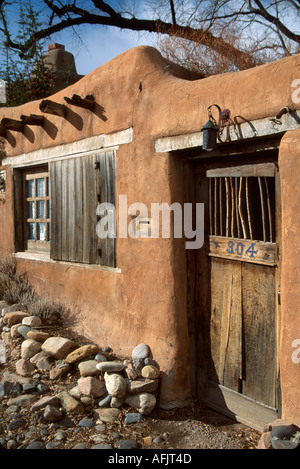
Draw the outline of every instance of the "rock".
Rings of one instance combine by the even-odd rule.
[[[23,341],[21,347],[21,357],[26,360],[31,358],[39,352],[41,348],[41,343],[36,341],[32,339],[27,339]]]
[[[3,323],[8,325],[11,326],[18,323],[22,323],[23,318],[28,317],[29,315],[29,314],[22,311],[20,311],[16,310],[18,311],[7,312],[3,318]]]
[[[156,361],[150,358],[146,358],[144,361],[145,366],[146,365],[149,365],[154,366],[159,369],[160,368]]]
[[[143,367],[141,371],[142,378],[155,379],[159,378],[160,374],[160,370],[154,366],[150,365],[146,365],[148,366]]]
[[[12,339],[15,339],[21,336],[21,334],[18,330],[18,328],[22,326],[22,324],[18,323],[11,326],[10,334]]]
[[[92,355],[96,355],[98,353],[99,349],[96,345],[90,344],[81,347],[73,351],[69,354],[67,356],[64,361],[67,363],[74,363]]]
[[[123,404],[124,400],[123,398],[113,397],[112,395],[110,405],[113,408],[120,408]]]
[[[26,448],[26,450],[28,449],[30,450],[35,449],[37,450],[46,449],[46,447],[44,443],[45,442],[43,442],[39,440],[38,440],[36,441],[35,441],[29,444]]]
[[[25,394],[20,396],[12,398],[8,400],[7,405],[10,406],[16,405],[21,407],[25,407],[29,405],[39,398],[38,397],[37,395],[29,394]]]
[[[125,415],[125,419],[124,420],[126,424],[129,424],[136,423],[142,420],[143,419],[143,415],[140,413],[129,413]]]
[[[32,409],[33,412],[38,411],[43,409],[48,405],[49,405],[57,407],[60,405],[60,399],[56,396],[45,396],[41,398],[38,401],[33,404]]]
[[[5,380],[0,383],[0,398],[6,396],[8,396],[10,394],[13,384],[13,383],[4,379]]]
[[[104,376],[105,384],[107,391],[110,395],[114,397],[121,398],[125,397],[127,388],[127,384],[125,379],[120,374],[116,373],[108,373],[106,372]]]
[[[154,438],[153,441],[154,444],[159,444],[163,442],[164,441],[162,437],[160,436],[158,436]]]
[[[276,438],[272,438],[272,445],[273,449],[297,449],[299,445],[299,443],[293,441],[280,439]]]
[[[137,380],[130,382],[127,387],[128,393],[132,394],[136,394],[140,393],[145,392],[151,393],[156,391],[158,388],[159,384],[159,380],[157,379],[153,380],[147,379],[140,380],[142,379],[137,379]]]
[[[56,367],[51,369],[50,371],[49,378],[52,380],[58,379],[59,378],[69,371],[70,367],[68,364],[65,364],[65,366]]]
[[[49,338],[50,338],[50,335],[48,333],[34,330],[30,329],[27,334],[27,337],[31,339],[35,340],[39,342],[43,342]]]
[[[98,354],[95,356],[95,360],[97,360],[99,362],[107,361],[107,359],[104,355],[100,354]]]
[[[6,363],[7,359],[6,350],[5,342],[2,340],[0,340],[0,364],[2,364]]]
[[[123,362],[125,366],[124,371],[125,374],[128,379],[133,380],[137,378],[138,376],[138,375],[132,364],[129,360],[124,360],[124,362]]]
[[[44,413],[44,417],[47,421],[52,422],[54,422],[61,419],[63,415],[61,411],[56,407],[48,404],[45,408]]]
[[[67,413],[76,414],[83,412],[83,407],[82,403],[74,398],[66,391],[62,391],[62,392],[58,394],[58,398],[60,399],[62,407],[66,410]]]
[[[107,443],[101,443],[93,446],[92,447],[91,449],[112,449],[114,448]]]
[[[99,371],[108,372],[118,372],[122,371],[125,367],[125,364],[121,362],[113,361],[104,361],[106,362],[101,362],[96,364],[96,366]]]
[[[25,383],[29,383],[31,382],[30,378],[22,376],[16,373],[9,372],[9,373],[5,375],[5,379],[8,381],[12,382],[12,383],[16,382],[21,384]]]
[[[81,376],[96,376],[100,374],[100,371],[96,368],[97,362],[94,360],[89,360],[79,363],[78,368]]]
[[[62,359],[66,357],[74,347],[74,343],[70,340],[62,337],[50,337],[43,343],[41,347],[43,351],[47,352],[48,354],[57,359]]]
[[[1,335],[2,340],[6,345],[11,346],[12,344],[12,338],[10,332],[10,331],[8,332],[2,332]]]
[[[16,362],[16,371],[18,375],[26,377],[29,376],[33,375],[32,374],[35,370],[35,365],[30,362],[30,361],[23,358]]]
[[[21,324],[18,328],[18,333],[22,336],[24,337],[22,338],[28,339],[28,332],[31,331],[31,328],[25,325],[23,325]]]
[[[100,419],[101,421],[109,423],[113,423],[117,421],[121,413],[120,409],[114,408],[103,408],[99,409],[95,409],[94,412],[95,417]]]
[[[89,444],[87,443],[79,443],[77,444],[70,449],[89,449]]]
[[[78,381],[77,385],[80,392],[85,395],[93,397],[102,397],[105,393],[105,388],[104,384],[94,377],[81,377]]]
[[[139,394],[138,394],[126,397],[125,402],[127,404],[131,407],[135,408],[136,409],[142,414],[143,414],[147,415],[151,413],[154,408],[156,404],[156,397],[149,393],[141,393]]]
[[[120,440],[116,442],[116,447],[120,449],[137,449],[138,447],[138,446],[137,442],[133,440],[128,439],[126,440]]]
[[[103,407],[107,406],[110,402],[112,398],[112,396],[108,394],[108,395],[103,398],[103,399],[99,401],[98,405],[100,406],[98,407]]]
[[[141,343],[135,347],[132,352],[132,358],[133,360],[138,359],[144,359],[148,357],[149,353],[149,347],[145,344],[143,343]]]
[[[40,327],[42,324],[42,320],[37,316],[27,316],[22,319],[22,324],[28,326],[32,328],[36,327]]]
[[[7,429],[9,431],[13,431],[22,428],[24,428],[27,424],[26,420],[25,420],[22,418],[18,418],[14,419],[8,424]]]
[[[298,429],[295,425],[291,424],[289,425],[277,425],[273,427],[272,426],[271,434],[272,438],[285,439],[290,439],[298,430]]]
[[[93,420],[88,418],[84,418],[80,420],[78,424],[81,427],[93,428],[95,424]]]
[[[152,437],[150,436],[145,437],[143,439],[143,443],[145,447],[148,447],[152,445],[153,441]]]

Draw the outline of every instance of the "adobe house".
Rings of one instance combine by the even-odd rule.
[[[215,409],[259,429],[276,418],[284,418],[300,425],[300,187],[300,118],[298,92],[300,73],[300,56],[293,56],[249,70],[194,80],[182,69],[169,63],[153,48],[142,46],[122,54],[47,100],[31,102],[20,107],[0,109],[1,130],[5,152],[1,165],[0,224],[1,256],[12,255],[38,291],[70,307],[77,317],[76,329],[101,346],[111,346],[115,353],[127,357],[139,342],[147,343],[161,368],[160,406],[165,407],[183,406],[195,396]],[[163,204],[168,207],[193,207],[194,226],[185,227],[184,236],[175,236],[175,226],[170,236],[153,236],[151,204]],[[107,220],[117,220],[110,237],[101,238],[96,230],[101,217],[97,207],[104,202],[110,203]],[[149,213],[133,212],[138,202],[147,208]],[[215,139],[213,144],[207,141],[207,122]],[[193,231],[200,242],[193,245]],[[131,227],[133,236],[127,235],[126,226]]]

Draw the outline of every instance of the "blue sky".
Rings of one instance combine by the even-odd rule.
[[[102,27],[94,27],[88,25],[78,29],[80,39],[70,30],[66,30],[52,37],[47,43],[58,42],[65,45],[66,50],[74,55],[78,74],[86,75],[101,65],[107,62],[124,51],[139,45],[151,45],[155,47],[155,35],[151,35],[146,33],[137,33],[129,31],[121,30],[117,28],[110,27],[106,28]]]
[[[78,74],[86,75],[92,71],[121,53],[129,49],[139,45],[156,45],[156,34],[139,33],[123,30],[116,28],[99,26],[83,25],[76,28],[76,33],[70,28],[64,30],[54,35],[45,41],[45,52],[50,44],[56,42],[65,45],[66,50],[74,54]],[[11,31],[17,31],[19,18],[19,10],[14,2],[7,16]],[[136,1],[130,0],[128,3],[135,6],[135,13],[138,18],[147,15],[147,8],[145,8],[145,0]],[[43,7],[45,6],[41,0],[31,0],[34,9],[42,11],[40,17],[43,20]],[[118,0],[110,0],[109,4],[117,8]],[[91,4],[90,0],[83,0],[87,7]]]

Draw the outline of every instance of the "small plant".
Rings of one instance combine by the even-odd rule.
[[[0,298],[10,304],[18,304],[29,313],[40,317],[51,323],[57,323],[61,318],[63,313],[67,313],[64,306],[50,299],[36,293],[28,280],[25,272],[21,273],[17,272],[17,267],[15,259],[11,258],[0,259]]]

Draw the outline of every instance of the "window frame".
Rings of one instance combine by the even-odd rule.
[[[49,171],[47,167],[42,168],[37,168],[29,170],[25,170],[23,173],[23,189],[24,231],[23,229],[24,239],[25,251],[34,252],[45,252],[50,253],[50,205],[51,201],[50,188]],[[37,184],[37,179],[44,179],[44,196],[38,195]],[[45,240],[38,239],[38,227],[41,223],[45,224]],[[28,181],[34,180],[34,193],[32,197],[29,196],[27,191]],[[38,202],[44,202],[45,217],[38,217]],[[28,224],[30,223],[34,224],[34,240],[28,237]],[[33,217],[29,217],[28,212],[28,203],[32,203],[34,208],[33,213]]]

